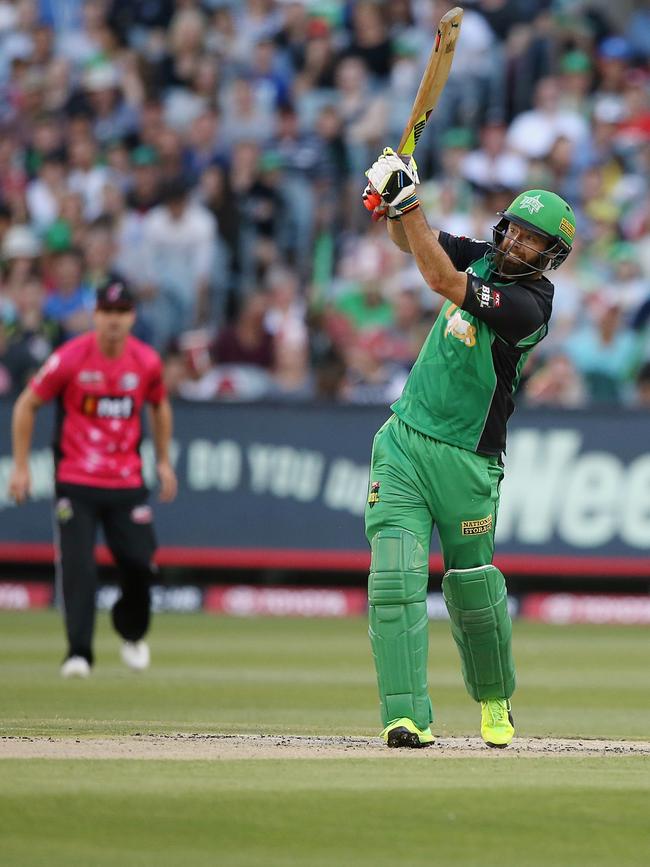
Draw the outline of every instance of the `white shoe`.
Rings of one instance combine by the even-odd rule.
[[[121,648],[121,658],[125,665],[134,671],[144,671],[150,666],[150,650],[148,645],[143,639],[135,642],[124,641]]]
[[[91,669],[89,663],[84,657],[78,656],[70,656],[63,664],[61,668],[61,676],[66,679],[71,678],[87,678],[90,674]]]

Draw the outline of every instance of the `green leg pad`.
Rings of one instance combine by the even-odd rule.
[[[371,541],[372,556],[368,590],[369,600],[369,634],[376,668],[383,726],[398,718],[408,717],[421,729],[427,728],[433,718],[427,687],[428,624],[427,606],[428,562],[427,552],[413,533],[399,528],[386,528],[378,532]]]
[[[512,625],[507,606],[507,594],[504,575],[492,564],[469,569],[449,569],[443,579],[443,593],[451,621],[452,634],[460,652],[462,671],[468,693],[477,701],[493,698],[510,698],[515,688],[515,672],[511,646]]]

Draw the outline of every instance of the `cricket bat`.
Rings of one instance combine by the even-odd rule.
[[[399,155],[407,157],[413,154],[426,124],[441,95],[450,71],[463,17],[463,9],[455,6],[441,18],[437,30],[435,40],[412,107],[411,113],[404,129],[397,151]],[[364,204],[367,209],[372,211],[382,200],[377,192],[365,197]]]

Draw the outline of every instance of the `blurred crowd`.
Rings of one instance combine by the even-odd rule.
[[[136,334],[162,351],[170,393],[191,400],[321,400],[386,404],[398,395],[441,302],[425,285],[411,260],[388,242],[384,225],[371,223],[361,201],[365,170],[384,145],[398,143],[441,16],[455,4],[433,0],[202,0],[0,0],[0,394],[15,395],[54,346],[92,326],[95,287],[117,275],[135,287],[139,300]],[[579,407],[602,403],[650,406],[650,7],[631,3],[628,12],[581,0],[466,0],[462,32],[448,84],[418,146],[422,201],[431,224],[453,233],[489,239],[496,213],[524,188],[547,187],[571,201],[579,221],[575,250],[553,278],[557,288],[551,331],[525,371],[519,399],[523,404]]]

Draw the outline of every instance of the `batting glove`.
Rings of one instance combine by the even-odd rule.
[[[364,190],[362,197],[363,203],[365,208],[370,211],[373,222],[382,221],[386,219],[397,219],[402,215],[394,207],[390,206],[384,201],[379,193],[375,191],[371,184],[368,184]]]
[[[376,192],[380,194],[384,203],[396,211],[388,216],[398,217],[418,207],[419,203],[416,193],[416,185],[420,182],[414,157],[409,157],[407,163],[390,148],[385,148],[382,154],[366,173],[371,185]]]

